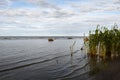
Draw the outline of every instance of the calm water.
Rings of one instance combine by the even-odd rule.
[[[83,44],[83,40],[81,39],[69,39],[71,40],[65,39],[57,39],[53,42],[48,42],[47,39],[35,39],[31,40],[0,40],[0,80],[91,80],[95,77],[94,76],[99,69],[96,68],[96,64],[98,63],[103,65],[103,63],[93,59],[88,58],[85,52],[86,51],[81,51],[80,49]],[[75,40],[76,42],[76,43],[74,47],[74,51],[73,56],[69,55],[71,54],[69,46],[72,45]]]

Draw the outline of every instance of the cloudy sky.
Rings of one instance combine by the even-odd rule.
[[[91,30],[95,29],[97,24],[99,24],[103,26],[107,26],[111,27],[114,23],[117,23],[118,26],[120,26],[120,0],[0,0],[0,37],[1,35],[4,36],[77,36],[82,35],[85,33],[87,34],[89,30]]]

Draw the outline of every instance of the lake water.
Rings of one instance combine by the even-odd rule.
[[[0,40],[0,80],[92,80],[94,77],[97,71],[99,71],[100,70],[96,68],[96,64],[98,63],[103,65],[104,63],[98,61],[94,59],[88,58],[84,50],[82,52],[80,49],[83,45],[83,39],[81,38],[76,38],[74,39],[56,39],[56,40],[52,42],[48,42],[48,40],[46,39],[38,39],[20,40]],[[73,50],[73,54],[71,57],[71,52],[69,47],[74,43],[75,40],[76,42]]]

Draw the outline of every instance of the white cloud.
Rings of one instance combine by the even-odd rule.
[[[10,6],[10,1],[8,0],[0,0],[0,9],[7,8],[8,8],[9,4]]]
[[[58,9],[60,8],[55,5],[51,3],[50,3],[46,0],[26,0],[27,2],[41,7],[48,8]]]
[[[120,11],[120,3],[117,2],[119,1],[115,0],[103,0],[105,1],[101,0],[91,0],[93,1],[79,3],[74,3],[76,2],[72,3],[74,2],[70,3],[72,7],[77,9],[81,12],[86,12],[84,13],[89,12],[98,12],[111,11]],[[116,4],[114,3],[118,3],[119,4]]]
[[[63,6],[59,7],[55,4],[51,3],[46,0],[26,0],[27,2],[27,3],[35,5],[40,7],[32,8],[26,8],[28,7],[22,8],[14,8],[4,9],[0,9],[0,28],[2,35],[15,35],[16,32],[16,35],[81,35],[85,32],[87,33],[90,29],[94,29],[95,28],[97,24],[107,25],[111,25],[115,23],[119,23],[120,21],[120,14],[117,14],[119,13],[120,10],[120,5],[115,3],[118,2],[118,0],[109,0],[109,4],[107,1],[101,1],[95,0],[88,2],[78,3],[80,2],[68,2],[67,7]],[[8,0],[12,2],[11,3],[14,1],[19,1],[17,0]],[[111,13],[107,13],[107,11],[111,11]],[[5,5],[4,3],[0,3],[0,4]],[[115,13],[113,12],[117,11],[118,13]]]

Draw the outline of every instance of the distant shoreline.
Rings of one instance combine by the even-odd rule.
[[[56,38],[54,39],[59,38],[84,38],[84,36],[0,36],[0,40],[9,40],[22,39],[42,39],[45,38],[43,39],[52,38]]]

